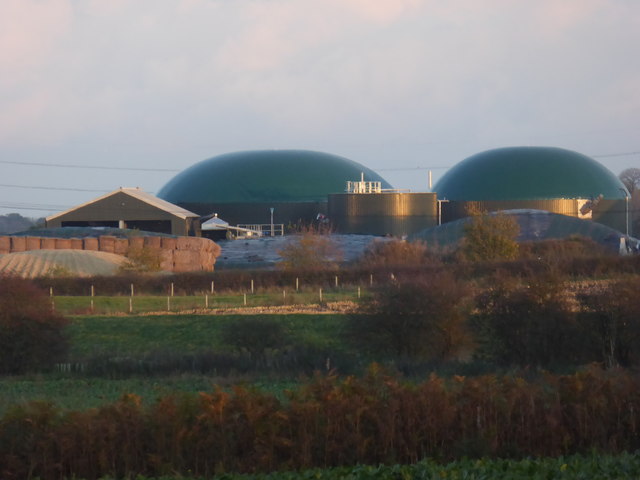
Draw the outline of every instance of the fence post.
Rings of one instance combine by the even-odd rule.
[[[209,307],[208,295],[206,293],[205,295],[205,308],[208,309]]]
[[[170,311],[171,309],[170,298],[172,297],[168,296],[167,297],[167,311]]]
[[[132,282],[130,286],[131,290],[131,295],[129,296],[133,297],[134,295],[134,285]]]
[[[370,274],[370,286],[374,285],[373,284],[373,274]]]
[[[337,289],[339,284],[338,280],[338,277],[336,274],[335,279],[335,286]]]
[[[129,313],[132,313],[133,309],[133,305],[132,298],[134,297],[130,296],[129,299]]]
[[[215,288],[215,286],[214,281],[211,281],[211,294],[214,294]]]
[[[245,293],[243,294],[244,298],[244,304],[246,307],[247,303],[247,294]]]
[[[319,301],[322,302],[323,300],[322,292],[322,288],[320,288],[319,291]]]
[[[357,288],[357,298],[360,299],[361,297],[361,289],[359,285]]]
[[[286,303],[286,290],[283,290],[283,303]]]
[[[254,294],[254,281],[255,280],[251,279],[251,293]]]
[[[175,283],[171,282],[170,295],[172,298],[174,295],[174,284]]]
[[[53,287],[50,287],[49,291],[50,295],[50,297],[53,297]]]
[[[299,289],[299,279],[300,278],[296,277],[296,293]]]

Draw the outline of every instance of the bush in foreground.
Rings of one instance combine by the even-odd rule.
[[[14,277],[0,277],[0,374],[18,374],[49,369],[66,357],[68,346],[64,333],[64,328],[67,324],[67,319],[51,311],[51,307],[44,293],[27,280]]]

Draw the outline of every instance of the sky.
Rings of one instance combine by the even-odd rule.
[[[17,213],[34,218],[54,214],[123,186],[138,186],[154,194],[180,170],[207,158],[232,151],[262,149],[310,149],[340,155],[376,170],[396,188],[427,192],[429,169],[435,182],[449,167],[480,151],[504,146],[535,145],[563,147],[594,157],[617,175],[627,167],[640,167],[640,1],[634,0],[0,0],[0,214]]]

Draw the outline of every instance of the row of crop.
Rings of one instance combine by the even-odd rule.
[[[554,478],[560,478],[564,480],[603,479],[627,479],[640,477],[640,456],[629,453],[614,455],[575,455],[558,457],[514,460],[504,459],[465,459],[443,464],[428,459],[414,464],[378,465],[364,465],[272,473],[242,474],[224,474],[216,476],[216,480],[390,480],[419,478],[424,479],[453,479],[482,480],[504,478],[512,480],[538,480]],[[153,480],[199,480],[194,477],[164,476]],[[144,480],[143,476],[136,480]]]
[[[615,454],[640,448],[640,377],[621,371],[588,370],[571,376],[544,376],[527,382],[523,378],[487,376],[473,378],[455,377],[449,381],[433,376],[418,385],[405,384],[373,367],[365,378],[319,376],[307,385],[287,393],[287,400],[259,391],[237,388],[231,393],[220,390],[195,396],[164,397],[150,407],[142,406],[139,398],[129,395],[114,404],[82,412],[62,412],[49,404],[34,404],[8,411],[0,421],[0,474],[4,479],[40,477],[44,480],[71,477],[92,479],[109,474],[116,477],[177,474],[208,477],[227,472],[251,472],[333,467],[342,465],[414,463],[428,457],[443,460],[464,457],[493,457],[556,456],[596,450]]]

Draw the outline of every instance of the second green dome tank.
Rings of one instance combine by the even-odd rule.
[[[478,153],[462,161],[449,170],[437,183],[434,188],[439,198],[455,201],[504,201],[550,199],[594,198],[600,195],[608,199],[624,199],[626,190],[621,181],[605,167],[593,159],[577,152],[555,147],[508,147]]]

